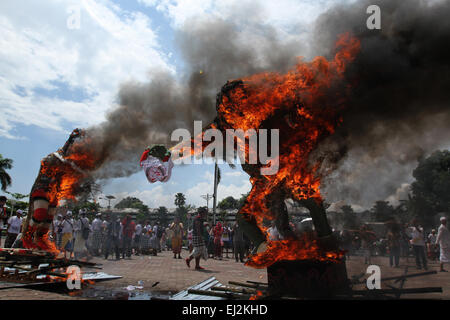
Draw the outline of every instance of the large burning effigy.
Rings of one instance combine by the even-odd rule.
[[[280,291],[307,296],[328,296],[348,288],[347,276],[342,258],[343,254],[338,248],[337,242],[328,223],[320,191],[320,177],[319,170],[322,160],[319,156],[312,160],[311,154],[325,138],[331,135],[342,120],[341,115],[346,106],[346,95],[351,88],[349,84],[343,81],[345,70],[358,53],[360,44],[358,39],[348,33],[340,36],[336,43],[336,53],[332,61],[322,57],[317,57],[310,62],[300,60],[287,74],[271,73],[263,73],[228,82],[221,88],[216,101],[217,117],[207,128],[219,129],[224,132],[229,129],[251,132],[243,141],[246,162],[242,164],[243,170],[249,175],[252,188],[237,216],[239,224],[251,240],[257,249],[246,264],[256,268],[268,268],[269,289],[274,296]],[[279,155],[277,159],[279,169],[275,174],[265,175],[260,172],[265,163],[251,164],[247,162],[250,156],[258,153],[249,143],[252,132],[256,137],[260,130],[279,129]],[[316,230],[316,234],[305,234],[300,237],[291,230],[285,201],[290,198],[309,209]],[[268,238],[264,221],[273,221],[284,240],[272,241]],[[174,151],[184,152],[185,145],[181,144]],[[200,150],[204,150],[209,143],[202,142]],[[198,144],[199,139],[193,139],[192,144]]]

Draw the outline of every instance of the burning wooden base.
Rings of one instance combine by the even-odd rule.
[[[333,298],[339,295],[345,294],[350,291],[350,283],[347,277],[345,262],[337,262],[313,260],[299,260],[291,261],[283,260],[275,263],[267,268],[268,278],[268,295],[273,298],[290,296],[298,298],[311,298],[315,299],[320,298]]]

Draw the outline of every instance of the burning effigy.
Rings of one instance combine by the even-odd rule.
[[[291,286],[298,288],[307,288],[308,279],[293,280],[289,272],[295,269],[294,276],[299,272],[308,277],[312,269],[319,274],[320,279],[325,273],[334,280],[316,284],[331,288],[344,287],[347,280],[345,265],[342,261],[343,252],[338,249],[337,241],[333,238],[331,228],[328,223],[320,190],[321,177],[319,171],[323,158],[310,156],[321,142],[333,133],[342,120],[341,113],[345,108],[346,95],[352,87],[343,80],[345,70],[359,52],[360,43],[358,39],[347,33],[340,36],[336,43],[336,53],[333,60],[328,60],[323,57],[317,57],[310,62],[300,60],[287,74],[271,73],[263,73],[228,82],[223,86],[216,99],[217,118],[206,128],[216,128],[223,132],[230,129],[244,131],[248,133],[243,144],[245,156],[246,162],[241,164],[243,169],[250,177],[252,188],[237,216],[238,222],[257,249],[246,264],[256,268],[269,268],[269,283],[278,281],[277,288]],[[279,155],[277,159],[279,170],[274,174],[262,174],[261,168],[267,167],[267,163],[249,164],[249,157],[258,153],[249,142],[261,130],[279,129]],[[290,227],[286,203],[286,199],[293,199],[309,210],[317,233],[299,238]],[[274,221],[283,241],[270,241],[264,221]],[[294,263],[296,267],[282,266],[283,275],[276,266],[290,261]],[[184,152],[185,145],[181,144],[174,151]],[[202,143],[202,151],[209,143]],[[193,144],[198,144],[198,140],[193,139]],[[315,292],[320,295],[320,289]]]
[[[86,172],[94,167],[94,163],[88,154],[73,152],[73,145],[76,140],[83,136],[83,131],[75,128],[63,147],[56,152],[50,154],[42,159],[38,175],[31,189],[28,214],[24,222],[20,239],[24,248],[29,249],[35,249],[58,254],[59,252],[55,245],[49,238],[49,229],[55,215],[57,207],[61,200],[66,199],[75,199],[85,186],[83,184],[88,176]]]

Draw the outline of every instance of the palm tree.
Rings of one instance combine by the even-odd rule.
[[[11,185],[12,181],[10,175],[5,171],[12,168],[13,159],[4,158],[0,153],[0,178],[1,188],[4,192]]]
[[[183,207],[185,205],[186,201],[185,195],[182,193],[178,193],[175,195],[175,199],[174,204],[179,208]]]

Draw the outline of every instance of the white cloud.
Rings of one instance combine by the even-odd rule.
[[[161,51],[156,33],[152,29],[150,19],[142,13],[125,11],[108,0],[95,1],[90,0],[76,1],[67,1],[50,0],[37,2],[21,1],[4,1],[0,3],[0,103],[0,107],[3,117],[0,121],[0,136],[11,138],[15,136],[14,129],[17,124],[34,125],[45,128],[63,131],[66,122],[85,127],[102,121],[106,110],[113,105],[120,83],[133,79],[144,82],[149,76],[149,70],[158,68],[174,71],[173,67],[168,64],[166,55]],[[67,26],[68,8],[80,8],[80,28],[71,30]],[[81,98],[67,97],[67,92],[76,92]]]
[[[229,177],[241,177],[245,176],[243,172],[241,171],[232,171],[230,172],[226,172],[224,175],[224,176]]]
[[[248,179],[243,179],[238,183],[225,184],[221,182],[218,186],[217,195],[218,193],[218,202],[225,198],[229,196],[233,196],[235,198],[240,198],[242,194],[246,193],[251,190],[251,185]],[[200,197],[202,196],[200,195],[211,194],[214,192],[213,179],[209,179],[211,180],[200,182],[185,192],[186,197],[189,201],[188,202],[196,205],[197,206],[202,206],[206,205],[206,200]],[[211,199],[208,206],[212,207],[212,201]]]

